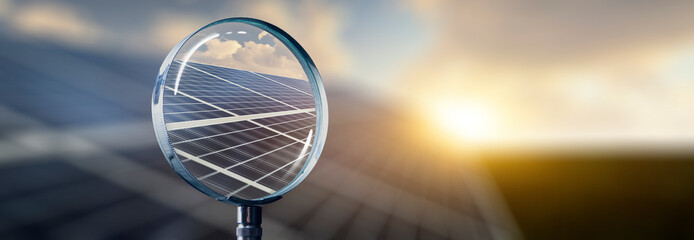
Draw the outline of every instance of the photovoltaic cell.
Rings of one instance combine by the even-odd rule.
[[[250,200],[265,197],[288,185],[299,173],[310,152],[312,139],[316,126],[315,104],[312,90],[307,80],[297,79],[197,63],[188,62],[183,71],[176,91],[177,74],[168,74],[163,91],[163,114],[170,142],[175,152],[187,170],[203,184],[221,195]],[[169,68],[169,73],[178,73],[182,63],[176,59]]]

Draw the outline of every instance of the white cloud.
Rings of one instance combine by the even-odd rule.
[[[207,47],[207,51],[203,52],[202,55],[218,60],[224,60],[229,58],[240,49],[242,48],[241,44],[236,41],[224,41],[222,42],[218,37],[209,41],[205,44]]]
[[[94,45],[98,43],[103,32],[100,28],[83,17],[74,9],[64,5],[53,3],[38,3],[16,8],[10,19],[12,27],[22,34],[28,36],[56,40],[65,43],[75,45]]]
[[[258,40],[262,40],[262,38],[269,35],[269,33],[265,31],[261,32],[258,36]]]
[[[152,56],[165,54],[186,36],[208,23],[221,18],[232,16],[247,16],[264,20],[276,25],[288,32],[306,49],[324,76],[344,76],[350,68],[351,56],[340,36],[346,26],[341,8],[336,3],[308,0],[290,3],[281,1],[265,0],[242,3],[234,2],[225,7],[217,7],[218,11],[188,11],[175,4],[148,12],[147,16],[132,16],[138,19],[149,19],[136,26],[121,26],[122,23],[98,18],[101,10],[88,11],[75,4],[46,2],[42,3],[24,3],[15,0],[13,5],[10,0],[0,0],[0,12],[7,20],[8,25],[17,36],[40,38],[77,47],[88,47],[96,51],[111,52],[128,55]],[[284,49],[279,48],[274,50],[276,55],[285,56],[284,60],[280,57],[268,62],[276,64],[289,64],[292,55]],[[260,34],[256,37],[266,40],[269,34]],[[261,51],[262,47],[254,46],[255,50]],[[108,13],[111,18],[114,13]]]
[[[11,12],[11,10],[13,6],[13,4],[11,0],[0,0],[0,19],[6,18]]]
[[[277,54],[277,49],[284,47],[279,45],[271,46],[268,44],[262,44],[251,42],[245,42],[245,47],[240,49],[237,53],[233,55],[233,59],[241,64],[246,64],[247,66],[255,68],[259,71],[277,75],[281,75],[301,79],[306,79],[305,75],[297,59],[293,57],[289,58],[285,56]]]
[[[200,50],[192,55],[191,61],[196,62],[256,72],[289,77],[299,79],[306,79],[303,69],[297,59],[290,55],[282,54],[289,50],[278,41],[274,41],[275,45],[266,44],[247,41],[242,44],[234,40],[222,40],[216,38],[206,42],[206,50]]]
[[[154,14],[154,17],[147,30],[143,35],[150,44],[156,48],[167,52],[187,36],[208,23],[205,19],[195,15],[186,14],[179,12],[166,11]]]
[[[322,74],[329,76],[345,76],[348,72],[351,66],[352,57],[343,42],[343,38],[340,35],[347,24],[344,20],[343,13],[337,4],[331,4],[321,1],[303,0],[296,3],[290,3],[282,1],[256,1],[249,5],[244,13],[256,18],[262,19],[278,26],[289,33],[293,37],[304,47],[316,64]]]

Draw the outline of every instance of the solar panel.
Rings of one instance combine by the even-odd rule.
[[[269,24],[254,19],[236,18],[215,22],[190,35],[175,47],[164,62],[153,95],[153,118],[158,139],[163,152],[176,172],[197,189],[219,200],[240,205],[255,205],[272,201],[298,185],[313,167],[321,151],[327,128],[327,107],[319,75],[305,51],[283,31]]]
[[[303,165],[309,152],[315,126],[316,126],[315,105],[312,92],[305,92],[284,83],[287,80],[270,75],[260,75],[253,72],[196,63],[188,63],[181,78],[189,81],[180,81],[177,94],[174,87],[176,75],[169,75],[165,84],[163,114],[173,148],[186,168],[202,183],[227,197],[233,196],[243,199],[257,199],[277,191],[294,179]],[[174,70],[181,67],[181,62],[175,61],[170,68]],[[308,86],[308,82],[300,79]]]

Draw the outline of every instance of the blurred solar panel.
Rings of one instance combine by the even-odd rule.
[[[287,185],[296,177],[310,151],[310,144],[316,121],[313,95],[309,85],[305,80],[282,77],[229,68],[189,62],[182,73],[181,79],[194,79],[194,81],[181,81],[176,89],[176,74],[169,74],[164,89],[163,111],[168,134],[175,151],[187,169],[201,182],[221,195],[238,197],[244,199],[256,199],[275,192]],[[177,73],[182,62],[174,61],[168,71]],[[298,156],[295,160],[285,156]]]
[[[100,55],[81,55],[28,42],[8,42],[0,37],[0,68],[2,85],[0,101],[0,175],[3,190],[0,195],[0,239],[171,239],[210,239],[233,238],[235,233],[229,224],[235,222],[235,209],[208,199],[182,185],[160,158],[161,154],[154,139],[138,139],[122,146],[101,143],[130,138],[138,131],[149,132],[149,106],[141,103],[151,96],[149,78],[153,69],[158,67],[159,61],[124,58],[106,60]],[[405,122],[392,109],[362,98],[360,93],[337,87],[330,89],[331,115],[331,140],[322,155],[324,159],[302,185],[282,200],[266,206],[264,223],[274,227],[263,229],[268,239],[368,239],[362,234],[370,234],[372,239],[415,239],[431,232],[453,239],[490,239],[491,231],[508,231],[506,224],[490,222],[480,217],[485,210],[472,196],[481,187],[463,177],[476,174],[467,170],[457,174],[443,174],[439,171],[420,171],[423,165],[452,169],[448,161],[425,154],[409,145],[397,123]],[[71,135],[79,131],[89,132],[92,137],[83,139],[102,148],[86,149],[81,145],[69,145],[62,141],[54,141],[55,145],[27,141],[26,134],[43,139],[53,131]],[[289,115],[254,120],[265,125],[294,119],[299,122],[316,118],[309,115],[304,119]],[[422,212],[433,212],[447,223],[445,229],[418,218]],[[303,80],[259,74],[299,89]],[[113,124],[131,127],[108,135],[96,129],[110,129]],[[434,186],[424,184],[431,176],[444,176],[448,180]],[[284,133],[291,127],[290,123],[269,126]],[[387,220],[368,216],[362,212],[387,215]],[[425,192],[437,186],[447,187],[448,191]],[[146,199],[153,201],[141,207],[137,203]],[[169,193],[181,193],[173,202]],[[186,130],[175,130],[177,134],[191,134]],[[200,103],[189,99],[180,98],[193,104]],[[289,133],[297,139],[303,135]],[[318,213],[336,211],[334,215]],[[63,99],[68,95],[80,98]],[[232,124],[253,124],[246,121]],[[338,209],[333,206],[349,206]]]

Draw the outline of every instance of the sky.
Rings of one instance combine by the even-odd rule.
[[[438,105],[458,105],[460,118],[476,118],[491,119],[484,128],[490,129],[484,137],[491,141],[506,142],[516,145],[539,144],[571,145],[576,144],[599,145],[617,144],[685,147],[694,141],[694,129],[691,123],[694,119],[694,54],[694,24],[691,20],[694,4],[686,1],[522,1],[488,1],[480,2],[458,1],[411,1],[412,6],[423,18],[440,27],[436,41],[419,62],[400,75],[406,79],[406,94],[419,96],[422,109],[435,109],[431,114],[442,116],[451,112],[436,110]],[[415,84],[423,79],[429,79],[426,84]]]
[[[259,28],[244,23],[232,22],[227,22],[208,27],[196,33],[182,45],[175,58],[184,62],[188,61],[224,67],[293,78],[307,80],[306,75],[299,61],[283,43],[273,35]]]
[[[0,0],[0,23],[7,36],[20,39],[39,39],[86,50],[146,59],[162,59],[178,41],[205,24],[225,17],[242,16],[258,18],[275,24],[293,36],[311,55],[328,87],[353,89],[360,94],[393,104],[422,118],[433,127],[431,131],[456,132],[455,139],[493,144],[529,145],[576,144],[596,145],[609,144],[627,144],[669,146],[685,146],[694,142],[694,108],[691,104],[694,98],[694,3],[686,1],[512,1],[508,0],[488,1],[407,0],[375,1],[320,1],[316,0],[235,2],[223,1],[29,1]]]

